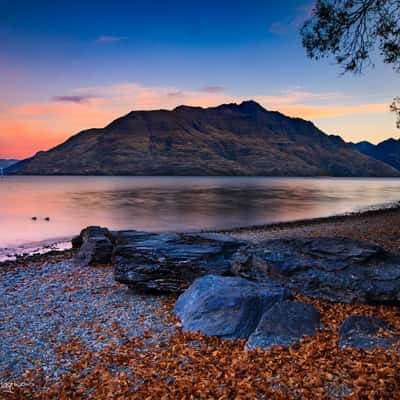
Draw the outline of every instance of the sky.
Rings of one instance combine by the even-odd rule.
[[[308,59],[301,45],[300,27],[310,13],[313,2],[305,0],[288,0],[281,2],[262,0],[164,1],[108,0],[64,1],[0,0],[0,158],[24,158],[57,145],[72,135],[84,129],[104,126],[116,118],[138,109],[171,109],[181,104],[207,106],[253,99],[269,110],[278,110],[288,115],[310,120],[327,133],[340,135],[347,141],[367,140],[377,143],[387,138],[400,136],[389,108],[392,98],[399,94],[400,75],[377,60],[375,67],[358,76],[341,74],[340,69],[329,60],[315,61]]]

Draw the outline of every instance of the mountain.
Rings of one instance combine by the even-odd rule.
[[[362,153],[384,162],[390,165],[400,171],[400,139],[396,140],[397,139],[390,138],[376,145],[370,143],[365,141],[354,144],[353,143],[353,147]]]
[[[30,160],[26,160],[13,171],[18,174],[141,175],[254,175],[309,176],[394,176],[400,174],[395,169],[356,151],[339,137],[326,135],[310,122],[297,118],[290,118],[278,112],[267,111],[254,101],[247,101],[240,104],[226,104],[209,108],[180,106],[172,110],[134,111],[114,121],[104,128],[84,130],[62,144],[46,152],[39,153]]]
[[[0,159],[0,168],[7,168],[12,165],[18,162],[18,160],[10,159]]]
[[[20,170],[23,167],[28,164],[32,161],[39,155],[45,152],[37,152],[35,155],[29,158],[18,161],[19,160],[14,160],[17,162],[13,163],[6,168],[6,173],[9,174],[13,174]]]

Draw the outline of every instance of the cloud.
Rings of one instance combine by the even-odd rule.
[[[182,91],[174,91],[176,92],[171,92],[167,93],[167,96],[173,98],[183,98],[185,95],[186,94]]]
[[[340,93],[334,92],[322,92],[318,93],[305,91],[301,88],[296,88],[294,89],[289,89],[283,90],[274,95],[262,96],[257,96],[258,101],[262,102],[264,104],[268,104],[269,106],[278,107],[285,105],[294,104],[305,104],[314,102],[318,101],[319,103],[328,101],[331,102],[339,99],[342,101],[346,96]]]
[[[208,93],[221,93],[225,91],[225,88],[220,86],[206,86],[201,90]]]
[[[386,113],[389,115],[387,103],[368,103],[364,104],[344,105],[323,105],[325,106],[315,105],[289,104],[279,107],[279,111],[289,116],[302,118],[311,120],[324,118],[354,115],[369,115],[379,113]]]
[[[118,42],[123,41],[129,39],[125,36],[119,36],[107,35],[103,35],[98,37],[97,37],[95,41],[97,43],[107,43]]]
[[[269,28],[269,32],[270,32],[276,35],[286,35],[294,31],[297,31],[303,24],[312,14],[314,3],[308,3],[303,5],[296,8],[293,14],[288,17],[282,21],[276,22],[272,24]]]
[[[113,120],[133,110],[144,110],[166,108],[171,109],[181,104],[206,106],[219,104],[231,100],[217,93],[207,93],[199,91],[184,91],[171,87],[149,87],[134,83],[126,83],[101,87],[79,88],[71,91],[69,96],[55,96],[47,102],[37,102],[25,103],[10,107],[0,111],[0,156],[24,158],[32,155],[39,150],[46,150],[62,142],[75,133],[88,128],[105,126]]]
[[[67,96],[69,95],[66,95],[62,96],[56,96],[52,97],[52,101],[57,102],[77,103],[77,104],[86,102],[93,98],[93,96],[89,95],[75,95]]]
[[[201,91],[182,90],[175,87],[150,87],[135,83],[123,83],[115,85],[102,87],[90,87],[80,88],[75,90],[76,94],[90,93],[97,98],[91,101],[92,105],[103,106],[108,109],[120,110],[124,108],[128,110],[137,109],[157,109],[162,108],[171,109],[183,103],[187,105],[200,106],[208,106],[217,105],[224,102],[230,102],[235,99],[222,93],[212,93]]]

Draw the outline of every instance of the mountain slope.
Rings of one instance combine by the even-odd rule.
[[[326,135],[310,122],[266,110],[252,100],[239,104],[227,104],[211,108],[180,106],[173,110],[134,111],[114,121],[103,129],[92,129],[81,132],[48,152],[42,152],[15,170],[19,174],[71,174],[134,175],[261,175],[304,176],[321,175],[344,176],[389,176],[399,174],[393,168],[359,153],[339,137]]]
[[[10,159],[0,159],[0,168],[7,168],[12,165],[18,162],[18,160]]]
[[[33,156],[29,158],[18,161],[17,161],[6,168],[5,172],[8,174],[13,174],[20,170],[23,167],[28,164],[32,161],[38,156],[45,152],[39,151]]]
[[[356,149],[362,153],[384,162],[390,165],[400,171],[400,139],[397,140],[392,138],[386,140],[382,142],[377,145],[372,144],[368,142],[360,142],[353,145],[355,149]]]

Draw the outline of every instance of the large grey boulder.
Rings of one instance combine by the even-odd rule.
[[[357,315],[353,315],[346,319],[341,326],[339,333],[339,348],[354,348],[368,350],[372,350],[378,347],[386,348],[387,349],[392,348],[392,345],[400,340],[400,336],[395,334],[395,328],[386,322],[380,319]]]
[[[385,251],[374,244],[362,241],[345,238],[322,238],[296,238],[272,240],[258,246],[251,246],[241,249],[232,260],[232,273],[256,281],[268,280],[272,277],[289,288],[307,296],[337,302],[374,304],[385,303],[400,303],[400,257]]]
[[[113,250],[113,234],[106,228],[94,226],[90,226],[81,231],[80,235],[72,239],[73,248],[77,249],[75,256],[75,262],[79,265],[88,265],[92,266],[108,264],[110,263]]]
[[[254,283],[239,277],[227,277],[208,275],[197,279],[178,299],[174,309],[175,315],[180,318],[183,331],[198,331],[209,336],[217,336],[223,338],[247,338],[255,329],[263,313],[277,303],[292,298],[291,293],[275,282]]]
[[[254,349],[259,348],[266,350],[270,347],[275,345],[282,346],[289,346],[291,345],[306,335],[310,336],[314,336],[317,329],[322,327],[320,320],[320,313],[311,305],[306,303],[295,301],[285,301],[277,303],[263,313],[263,315],[257,327],[248,340],[246,344],[246,349]]]
[[[116,232],[115,246],[113,255],[114,277],[117,281],[126,284],[132,289],[144,291],[169,292],[180,292],[190,286],[195,279],[201,276],[210,274],[223,275],[231,275],[230,266],[232,256],[244,243],[223,235],[203,234],[188,234],[184,235],[170,234],[159,234],[135,231]]]

